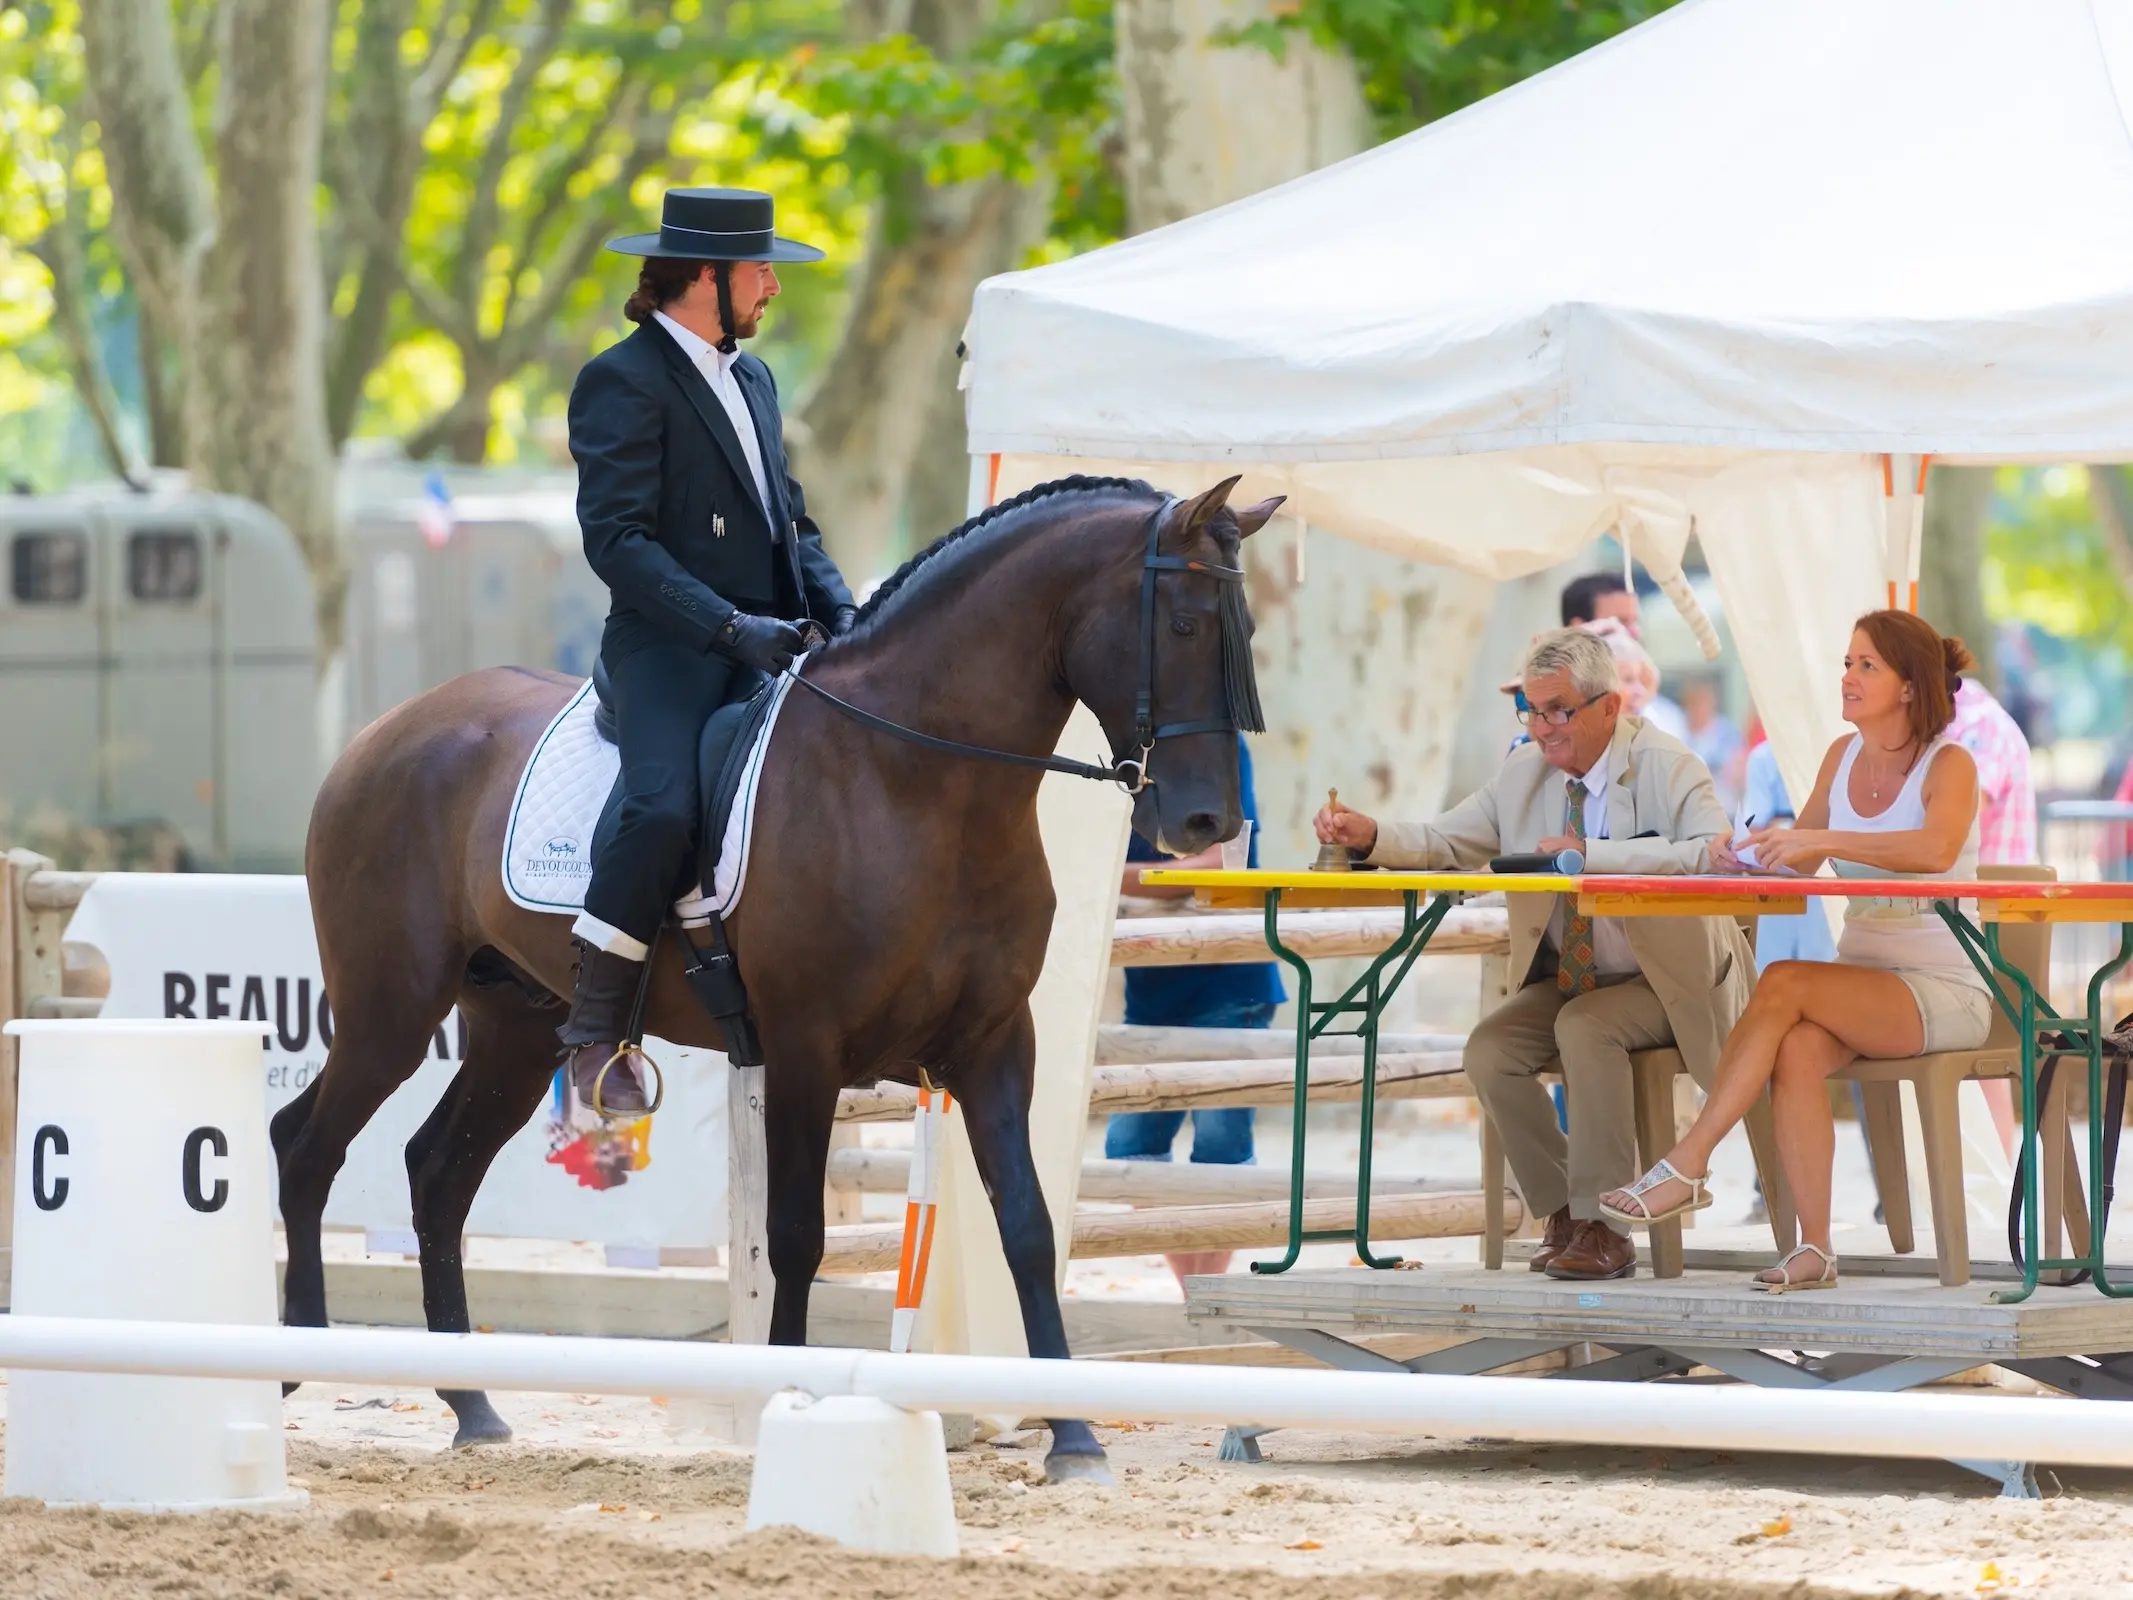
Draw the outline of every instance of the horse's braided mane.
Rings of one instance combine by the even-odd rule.
[[[883,611],[934,558],[960,545],[967,537],[1031,505],[1068,493],[1127,492],[1153,496],[1160,493],[1144,480],[1076,475],[1040,484],[985,509],[918,552],[878,585],[858,612],[854,626],[862,625]]]

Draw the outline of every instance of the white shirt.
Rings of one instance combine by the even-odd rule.
[[[1622,918],[1594,918],[1594,964],[1597,974],[1608,976],[1635,974],[1640,970],[1628,940]],[[1586,791],[1583,819],[1585,838],[1608,838],[1608,803],[1612,748],[1610,744],[1583,778],[1565,778],[1567,783],[1581,783]],[[1558,953],[1562,950],[1564,902],[1559,898],[1550,918],[1546,935]],[[1562,832],[1570,833],[1567,802]]]
[[[759,502],[768,518],[770,504],[759,440],[747,401],[732,370],[739,352],[724,353],[661,311],[655,311],[655,316],[700,371],[725,410],[735,430],[752,476]]]

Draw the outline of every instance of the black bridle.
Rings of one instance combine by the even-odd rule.
[[[1148,770],[1156,744],[1164,738],[1216,732],[1263,731],[1263,723],[1251,674],[1242,569],[1159,553],[1159,540],[1165,518],[1181,501],[1173,495],[1151,515],[1140,586],[1139,619],[1140,644],[1131,755],[1115,757],[1108,767],[1057,756],[1033,756],[931,736],[858,707],[800,675],[797,664],[786,671],[794,681],[862,725],[938,753],[1119,784],[1129,794],[1137,796],[1155,783]],[[1198,573],[1230,587],[1223,591],[1222,634],[1228,716],[1157,725],[1154,720],[1157,579],[1165,571]]]

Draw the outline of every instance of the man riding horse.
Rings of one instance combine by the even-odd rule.
[[[643,258],[638,285],[623,309],[638,331],[591,359],[580,372],[568,405],[569,445],[579,469],[577,508],[588,562],[613,594],[600,652],[620,752],[619,807],[594,861],[584,911],[572,929],[578,960],[570,1014],[559,1031],[577,1105],[611,1115],[641,1115],[649,1104],[634,1054],[624,1054],[644,963],[655,935],[695,868],[702,809],[697,750],[706,720],[721,706],[750,696],[808,645],[807,627],[838,635],[850,629],[856,608],[787,467],[776,384],[766,364],[741,350],[780,287],[774,264],[820,260],[824,252],[775,235],[772,197],[743,189],[676,189],[665,194],[660,231],[612,240],[609,250]]]

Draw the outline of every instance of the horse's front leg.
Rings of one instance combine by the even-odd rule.
[[[1069,1359],[1056,1279],[1057,1264],[1051,1219],[1039,1184],[1030,1147],[1028,1121],[1035,1065],[1034,1027],[1025,1006],[1006,1030],[955,1074],[954,1089],[960,1099],[976,1165],[992,1200],[1004,1252],[1016,1287],[1029,1355],[1039,1358]],[[1112,1482],[1105,1454],[1088,1423],[1077,1419],[1047,1419],[1054,1439],[1045,1467],[1049,1480]]]
[[[834,1048],[802,1049],[785,1048],[765,1049],[771,1063],[765,1074],[765,1134],[768,1184],[766,1237],[768,1261],[775,1283],[769,1341],[781,1345],[806,1345],[809,1292],[824,1251],[824,1188],[830,1139],[841,1082],[840,1063]]]

